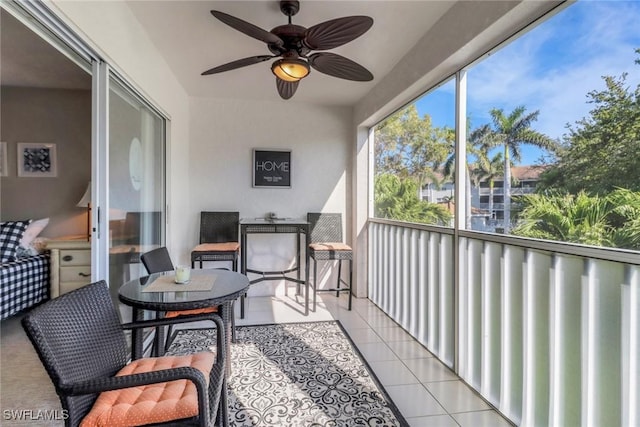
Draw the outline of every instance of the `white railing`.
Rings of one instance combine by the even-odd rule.
[[[406,224],[392,221],[371,220],[369,226],[369,298],[380,307],[446,364],[453,367],[460,377],[516,424],[530,426],[604,426],[640,426],[640,255],[634,252],[608,250],[489,234],[459,231],[457,241],[452,230]]]
[[[448,366],[454,367],[454,303],[453,268],[454,242],[452,229],[423,226],[376,220],[369,223],[369,236],[368,289],[369,299],[376,304],[401,326]]]

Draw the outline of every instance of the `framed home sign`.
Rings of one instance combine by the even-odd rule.
[[[253,149],[253,187],[264,187],[287,188],[291,188],[291,150],[273,150]]]
[[[17,167],[19,177],[57,177],[57,171],[56,144],[42,143],[17,143]]]

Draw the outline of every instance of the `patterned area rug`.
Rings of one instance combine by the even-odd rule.
[[[338,322],[320,322],[236,327],[238,341],[232,345],[232,374],[229,381],[230,425],[235,426],[402,426],[408,425],[368,367]],[[214,336],[209,329],[178,331],[167,354],[182,354],[205,350],[215,344]]]

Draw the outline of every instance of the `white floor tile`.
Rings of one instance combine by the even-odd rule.
[[[416,341],[391,341],[387,343],[389,346],[400,359],[409,359],[428,358],[432,358],[433,354],[429,352],[426,348]]]
[[[488,404],[467,386],[461,381],[443,381],[439,382],[431,382],[426,384],[427,388],[431,393],[450,414],[464,412],[485,410],[490,408]]]
[[[508,422],[494,410],[489,410],[487,411],[481,411],[452,414],[453,418],[463,427],[511,427],[511,424]]]
[[[414,341],[413,337],[404,330],[398,326],[390,327],[379,327],[371,326],[381,337],[385,342],[398,341]]]
[[[359,299],[357,304],[353,303],[353,309],[360,315],[365,319],[369,318],[373,316],[382,315],[386,315],[383,311],[375,305],[369,301],[364,299]]]
[[[366,315],[365,319],[370,326],[376,328],[389,328],[398,327],[398,324],[390,318],[383,313],[379,314],[371,315]]]
[[[433,358],[411,359],[403,359],[404,363],[421,382],[425,383],[439,381],[458,380],[458,377],[448,368],[437,359],[432,357]]]
[[[418,384],[402,385],[385,387],[390,396],[405,418],[433,415],[443,415],[447,413],[444,409],[422,385]]]
[[[370,367],[372,368],[376,376],[385,388],[391,385],[419,384],[418,380],[404,364],[399,360],[394,361],[373,361],[369,362]]]
[[[349,335],[352,341],[356,344],[369,343],[382,342],[382,340],[372,329],[368,328],[365,329],[361,328],[354,329],[347,329]]]
[[[395,354],[385,343],[381,342],[376,342],[372,343],[365,343],[357,344],[357,347],[362,354],[365,359],[369,362],[395,360],[399,360]]]
[[[369,329],[370,327],[365,320],[358,315],[354,313],[347,315],[334,316],[345,328],[350,331],[354,329]]]
[[[406,418],[406,420],[411,427],[459,427],[459,424],[449,415],[437,415],[434,416]]]

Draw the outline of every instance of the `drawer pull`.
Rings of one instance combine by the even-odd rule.
[[[89,277],[92,275],[89,273],[83,273],[81,272],[77,274],[80,276],[85,277]]]
[[[62,257],[63,261],[69,262],[69,261],[73,260],[73,256],[71,255],[66,255]]]

